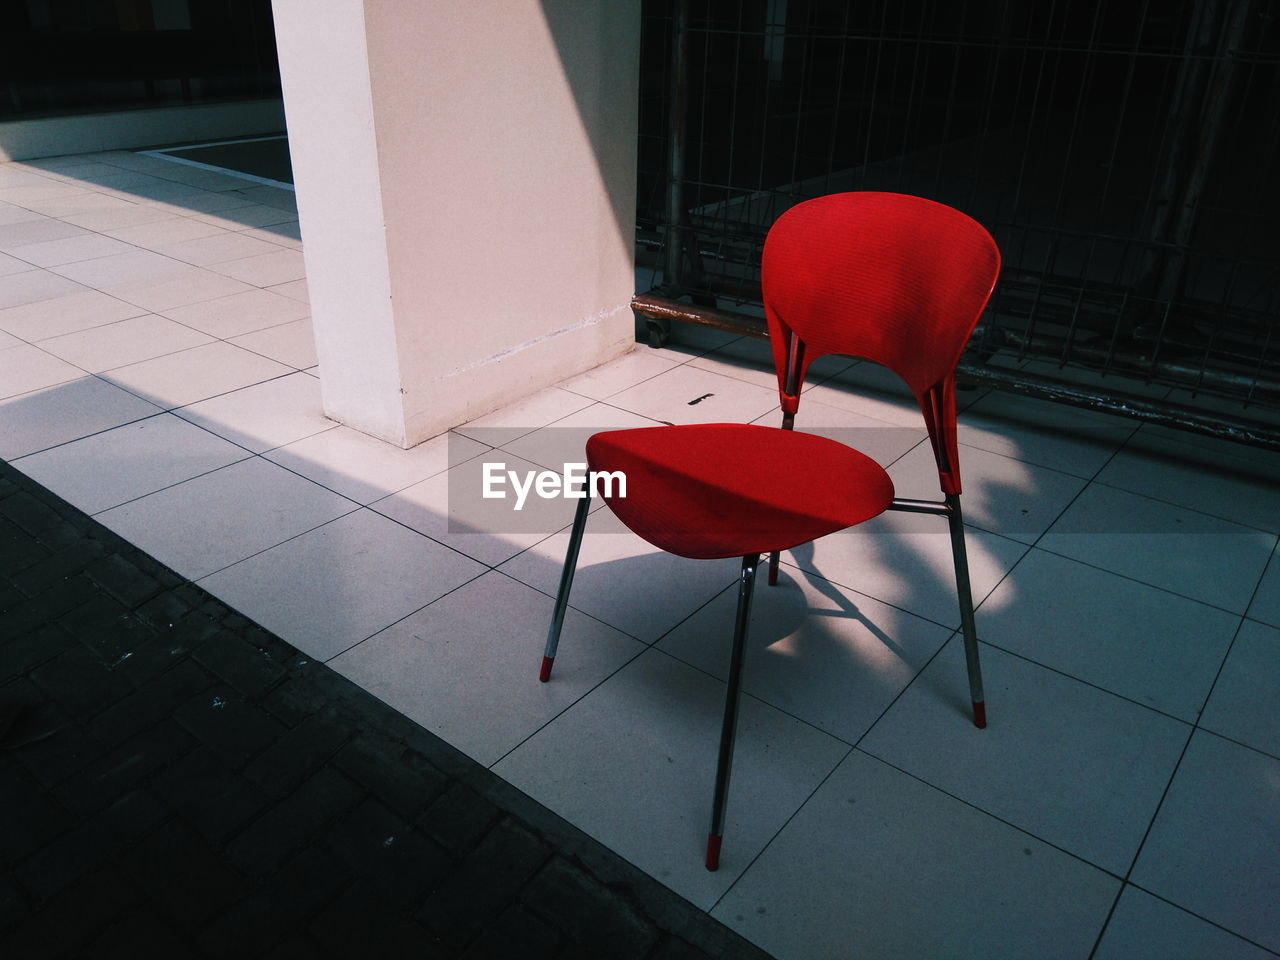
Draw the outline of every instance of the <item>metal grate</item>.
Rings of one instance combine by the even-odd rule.
[[[1280,0],[1193,0],[1120,4],[1099,0],[899,0],[860,4],[822,0],[645,0],[638,225],[662,294],[704,305],[759,306],[759,255],[765,232],[780,213],[802,199],[847,189],[893,190],[930,197],[964,210],[990,228],[1004,252],[1005,269],[990,311],[970,345],[970,365],[999,357],[1035,361],[1027,369],[1077,368],[1107,375],[1119,392],[1133,379],[1226,398],[1242,420],[1261,407],[1280,407],[1280,243],[1273,228],[1280,200]]]

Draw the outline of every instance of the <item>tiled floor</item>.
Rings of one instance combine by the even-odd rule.
[[[323,659],[779,957],[1259,958],[1280,955],[1280,497],[1277,456],[1001,394],[964,394],[962,431],[969,537],[991,721],[985,732],[968,724],[947,538],[931,518],[893,515],[786,555],[780,586],[757,591],[723,866],[715,875],[701,867],[736,565],[666,557],[620,530],[606,509],[593,513],[553,682],[535,678],[572,507],[558,502],[487,524],[457,515],[458,503],[476,498],[484,461],[528,469],[561,465],[592,429],[666,421],[777,421],[776,401],[762,344],[689,330],[683,346],[635,352],[414,450],[400,452],[323,418],[291,195],[126,152],[0,166],[0,456],[314,657]],[[917,416],[876,367],[831,360],[817,369],[798,426],[850,437],[888,466],[902,495],[929,495],[928,458]]]

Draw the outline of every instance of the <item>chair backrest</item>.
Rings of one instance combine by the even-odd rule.
[[[808,365],[822,355],[833,353],[856,355],[889,367],[905,381],[917,398],[929,429],[944,493],[960,493],[955,434],[954,374],[962,351],[991,294],[1000,268],[999,248],[979,223],[948,206],[919,197],[879,192],[851,192],[822,197],[793,206],[776,221],[765,240],[762,270],[764,302],[784,412],[795,413]]]

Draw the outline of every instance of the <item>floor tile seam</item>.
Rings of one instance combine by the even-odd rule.
[[[1129,887],[1133,888],[1176,909],[1189,915],[1204,923],[1209,925],[1262,951],[1269,956],[1280,957],[1280,954],[1240,933],[1194,911],[1186,906],[1179,904],[1156,892],[1142,885],[1126,879],[1122,888]]]
[[[40,345],[49,341],[96,331],[106,331],[110,327],[151,316],[155,316],[173,323],[180,323],[156,313],[145,313],[135,317],[125,318],[83,330],[48,338],[30,345],[39,347],[47,354],[66,363],[71,364],[89,375],[105,374],[129,366],[179,354],[195,348],[208,345],[220,339],[184,324],[180,324],[193,332],[209,338],[204,342],[195,344],[136,360],[96,370],[90,370],[76,361],[63,357]]]
[[[40,350],[40,352],[51,359],[75,368],[76,375],[44,383],[34,388],[9,395],[4,395],[0,391],[0,405],[18,401],[47,391],[54,390],[79,381],[94,375],[46,351]],[[16,344],[11,347],[17,349],[23,346],[29,346],[40,349],[32,344]]]
[[[616,667],[564,706],[492,761],[486,764],[473,757],[479,763],[496,776],[515,789],[521,789],[496,770],[497,766],[512,756],[555,722],[564,717],[570,710],[583,702],[587,697],[596,692],[647,653],[652,648],[643,646],[643,641],[636,641],[642,643],[642,648],[626,658]],[[536,660],[531,658],[529,676],[530,682],[538,682],[535,670]],[[450,743],[458,750],[465,753],[465,749],[461,746]],[[450,742],[444,734],[437,733],[445,742]],[[551,677],[547,682],[555,682],[554,670]],[[618,851],[614,850],[618,855],[623,856]]]
[[[563,381],[554,385],[565,391],[592,401],[594,403],[602,403],[606,400],[634,387],[639,386],[675,369],[684,363],[676,363],[667,369],[643,378],[640,380],[600,397],[591,396],[573,388]],[[575,377],[571,377],[567,380],[577,379]]]
[[[209,572],[200,574],[198,578],[184,577],[188,581],[198,586],[206,592],[211,593],[209,589],[203,585],[204,581],[237,565],[338,521],[359,511],[363,507],[353,503],[352,508],[345,510],[336,516],[291,535],[280,541],[257,550]],[[230,603],[219,598],[219,601],[242,616],[249,616],[232,607]],[[133,544],[137,549],[142,550],[137,544]],[[236,461],[241,464],[247,461]]]
[[[957,441],[958,446],[987,456],[993,456],[1071,479],[1090,482],[1096,477],[1098,470],[1091,472],[1073,472],[1060,466],[1045,463],[1035,459],[1029,459],[1008,453],[979,446],[958,437]],[[1059,442],[1078,442],[1076,437],[1070,438],[1061,438]],[[961,464],[963,469],[963,458]]]
[[[1139,579],[1135,576],[1112,570],[1094,563],[1058,551],[1040,544],[1034,544],[1031,548],[1045,553],[1133,583],[1177,597],[1183,600],[1226,613],[1234,617],[1245,617],[1245,609],[1234,609],[1181,593],[1171,588]]]
[[[1280,536],[1280,525],[1270,529],[1265,527],[1244,523],[1238,519],[1230,518],[1168,499],[1136,491],[1105,480],[1095,478],[1091,482],[1099,486],[1183,510],[1239,527],[1244,531],[1257,531],[1265,533],[1271,536]]]
[[[1100,693],[1188,727],[1198,727],[1199,717],[1203,710],[1204,702],[1195,711],[1196,719],[1190,720],[1118,692],[1049,664],[1036,659],[1032,656],[1004,646],[997,642],[984,639],[979,642],[987,647],[998,650],[1006,655],[1094,690]]]
[[[400,519],[385,512],[376,505],[397,496],[410,488],[406,487],[402,490],[387,495],[364,506],[382,517],[423,536],[442,546],[447,547],[457,553],[486,566],[491,570],[498,572],[498,568],[526,552],[534,548],[572,526],[557,529],[543,535],[536,541],[521,549],[507,557],[492,563],[479,557],[471,555],[464,549],[447,543],[423,531]],[[440,476],[439,472],[423,480],[410,485],[410,487],[429,479]],[[481,531],[480,536],[491,536],[492,534]],[[435,514],[434,510],[428,511]],[[448,473],[448,470],[440,472]]]
[[[299,438],[255,454],[261,457],[271,463],[312,483],[340,496],[359,504],[363,508],[370,509],[389,520],[409,529],[418,534],[433,540],[435,539],[419,530],[410,526],[394,517],[383,514],[379,511],[374,509],[374,504],[398,495],[418,484],[434,478],[446,473],[455,466],[468,462],[476,457],[470,457],[458,464],[454,464],[435,471],[429,474],[410,481],[404,485],[388,492],[382,492],[379,490],[378,495],[372,500],[365,502],[358,500],[349,494],[344,493],[286,464],[271,458],[267,454],[278,453],[295,444],[321,435],[329,432],[334,429],[345,427],[346,425],[338,422],[334,422],[333,426],[318,431],[305,437]],[[239,392],[239,390],[246,389],[257,386],[261,383],[271,382],[271,380],[283,379],[284,377],[293,376],[305,372],[295,368],[286,373],[268,380],[248,385],[218,396],[225,396],[231,393]],[[205,402],[205,400],[198,400],[174,409],[184,409],[188,406],[192,406],[196,404]],[[307,461],[326,468],[329,465],[315,461]],[[462,552],[453,547],[448,547],[455,552],[462,553]],[[483,452],[475,456],[483,456]],[[370,436],[365,433],[360,436]],[[216,399],[216,397],[206,398],[207,399]],[[350,431],[355,429],[347,427]],[[441,546],[449,546],[442,543]]]
[[[148,497],[220,471],[229,467],[246,462],[254,456],[251,452],[245,450],[245,455],[236,459],[185,478],[173,482],[114,504],[91,511],[69,500],[66,501],[83,513],[101,523],[100,515],[111,510],[134,503]],[[66,499],[66,495],[59,491],[57,481],[39,480],[23,471],[26,476],[34,482],[40,483],[61,498]],[[21,470],[21,465],[16,461],[9,461],[15,468]]]
[[[931,790],[961,804],[982,815],[1046,846],[1116,881],[1122,887],[1126,877],[1081,855],[1053,841],[1040,836],[1028,828],[1012,821],[938,785],[903,767],[860,746],[855,746],[853,751],[884,765],[914,780]],[[1137,858],[1136,852],[1132,858],[1129,869]]]
[[[57,243],[66,240],[82,239],[80,235],[70,237],[41,241],[29,244],[24,244],[20,247],[5,249],[9,256],[30,264],[35,268],[60,276],[52,268],[71,266],[95,261],[123,254],[119,250],[106,253],[95,254],[91,256],[77,258],[56,263],[42,264],[28,260],[13,252],[14,249],[21,250],[31,246],[38,246],[45,243]],[[128,242],[93,232],[87,236],[106,238],[124,244]],[[127,245],[134,246],[132,243]]]
[[[593,400],[592,402],[583,407],[571,414],[568,414],[558,419],[562,420],[582,412],[597,404],[610,408],[610,409],[643,419],[651,422],[653,426],[664,425],[670,425],[663,421],[657,420],[645,414],[638,413],[629,409],[610,402],[607,400]],[[544,429],[540,427],[529,433],[535,432],[538,429]],[[508,443],[515,442],[514,438],[512,441],[507,441]],[[573,394],[576,396],[583,396],[579,394]],[[530,434],[523,434],[522,436],[527,436]],[[585,430],[590,428],[582,428]],[[619,393],[626,391],[619,391]]]
[[[315,661],[333,669],[331,665],[335,659],[353,650],[377,636],[410,618],[429,609],[433,605],[491,572],[493,568],[485,567],[444,593],[419,607],[412,610],[391,622],[377,628],[373,632],[354,642],[330,656],[326,658],[312,657]],[[428,729],[424,725],[416,724],[424,729]],[[355,684],[363,689],[367,689],[359,684]],[[450,744],[460,750],[463,748]],[[434,734],[444,739],[440,734]],[[249,616],[242,613],[241,616]]]
[[[211,333],[196,326],[189,322],[176,318],[172,317],[161,311],[153,311],[153,315],[160,316],[169,321],[180,325],[210,338],[210,342],[220,342],[227,343],[233,346],[241,346],[232,342],[233,340],[253,334],[283,326],[303,320],[309,320],[311,315],[280,321],[273,321],[264,326],[244,331],[227,336],[221,336]],[[184,307],[200,305],[214,302],[214,300],[205,300],[203,301],[198,301],[194,304],[188,304],[182,306]],[[182,308],[165,308],[171,310],[180,309]],[[232,294],[229,296],[236,296],[239,294]],[[241,347],[241,349],[250,349],[245,347]],[[268,356],[267,359],[273,359]],[[282,362],[278,360],[274,362]]]
[[[714,913],[784,832],[808,804],[827,783],[855,751],[857,747],[846,744],[849,748],[833,763],[831,767],[808,794],[792,810],[769,838],[762,844],[757,852],[752,856],[727,888],[705,909],[705,913],[714,918]]]
[[[1191,744],[1199,730],[1198,725],[1191,725],[1178,757],[1171,769],[1160,796],[1152,808],[1152,812],[1141,838],[1135,848],[1126,870],[1121,879],[1124,883],[1129,883],[1134,869],[1140,861],[1151,833],[1159,817],[1174,783],[1177,778]]]
[[[1256,530],[1276,536],[1280,539],[1280,530],[1271,531],[1255,527],[1171,501],[1130,490],[1100,479],[1103,472],[1120,456],[1129,450],[1131,444],[1137,441],[1141,434],[1141,430],[1145,423],[1141,423],[1099,468],[1090,483],[1133,496],[1137,496],[1149,501],[1170,506],[1237,526],[1247,530]]]
[[[894,602],[875,596],[856,587],[813,570],[808,570],[792,560],[785,559],[785,550],[780,557],[780,564],[790,567],[806,578],[816,577],[859,596],[876,602],[904,614],[954,633],[960,629],[958,608],[956,613],[957,623],[951,623],[938,620]],[[975,612],[996,589],[1008,575],[1007,571],[997,582],[985,596],[975,602]],[[1017,564],[1031,549],[1026,543],[1009,540],[1025,549],[1013,566]],[[946,535],[943,530],[938,536]]]
[[[299,372],[297,368],[290,368],[283,372],[234,387],[212,395],[185,401],[177,405],[167,406],[163,399],[151,397],[142,392],[123,383],[117,382],[101,374],[90,374],[96,378],[100,379],[111,386],[126,392],[159,408],[163,412],[172,412],[199,403],[229,395],[247,388],[291,376]],[[213,340],[209,343],[203,344],[170,354],[165,356],[175,356],[192,350],[203,349],[224,341]],[[113,372],[151,361],[145,360],[115,368],[102,373]],[[248,353],[252,352],[242,348],[236,347]],[[274,361],[281,366],[288,366]]]
[[[257,257],[273,255],[277,250],[264,251],[260,250],[250,254],[240,254],[224,259],[217,259],[199,263],[186,260],[173,254],[165,253],[163,248],[151,250],[192,266],[208,269],[214,272],[218,272],[215,267]],[[223,230],[221,234],[215,234],[167,244],[166,248],[171,248],[184,244],[190,243],[194,244],[204,240],[220,239],[221,235],[242,236],[241,231]],[[294,250],[295,248],[263,239],[262,243],[267,243],[285,250]],[[251,240],[260,239],[255,237],[246,237]]]
[[[85,439],[103,434],[115,429],[149,419],[171,411],[159,407],[150,401],[143,401],[149,403],[156,408],[153,412],[116,424],[93,431],[67,440],[61,441],[39,449],[30,451],[6,460],[12,464],[16,460],[42,453]],[[46,387],[0,401],[0,407],[7,400],[21,399],[51,389]],[[78,383],[87,379],[102,379],[94,375],[89,375],[69,382]],[[54,385],[56,387],[65,387],[66,383]],[[117,386],[106,381],[102,381],[112,386]]]
[[[1102,942],[1119,906],[1120,901],[1128,884],[1126,880],[1122,880],[1116,890],[1112,901],[1088,954],[1088,960],[1093,960]]]
[[[1086,493],[1105,469],[1111,464],[1137,433],[1136,427],[1125,439],[1112,450],[1110,454],[1095,470],[1092,475],[1084,478],[1085,482],[1049,522],[1029,545],[1033,549],[1039,546],[1042,541]]]

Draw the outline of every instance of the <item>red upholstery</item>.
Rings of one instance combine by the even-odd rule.
[[[682,556],[700,559],[733,557],[788,549],[872,518],[885,510],[894,497],[893,483],[880,465],[859,452],[824,437],[760,426],[711,424],[631,429],[594,434],[586,444],[590,470],[622,471],[626,477],[626,497],[605,496],[611,508],[629,529],[661,549]]]
[[[944,493],[960,493],[955,432],[954,370],[994,286],[1000,265],[999,251],[986,229],[960,212],[931,200],[890,193],[858,192],[825,196],[787,209],[769,231],[763,252],[762,279],[766,314],[784,411],[795,413],[808,364],[827,353],[850,354],[875,361],[895,371],[916,395],[929,429]],[[801,345],[794,390],[789,396],[786,389],[788,349],[793,333]]]

